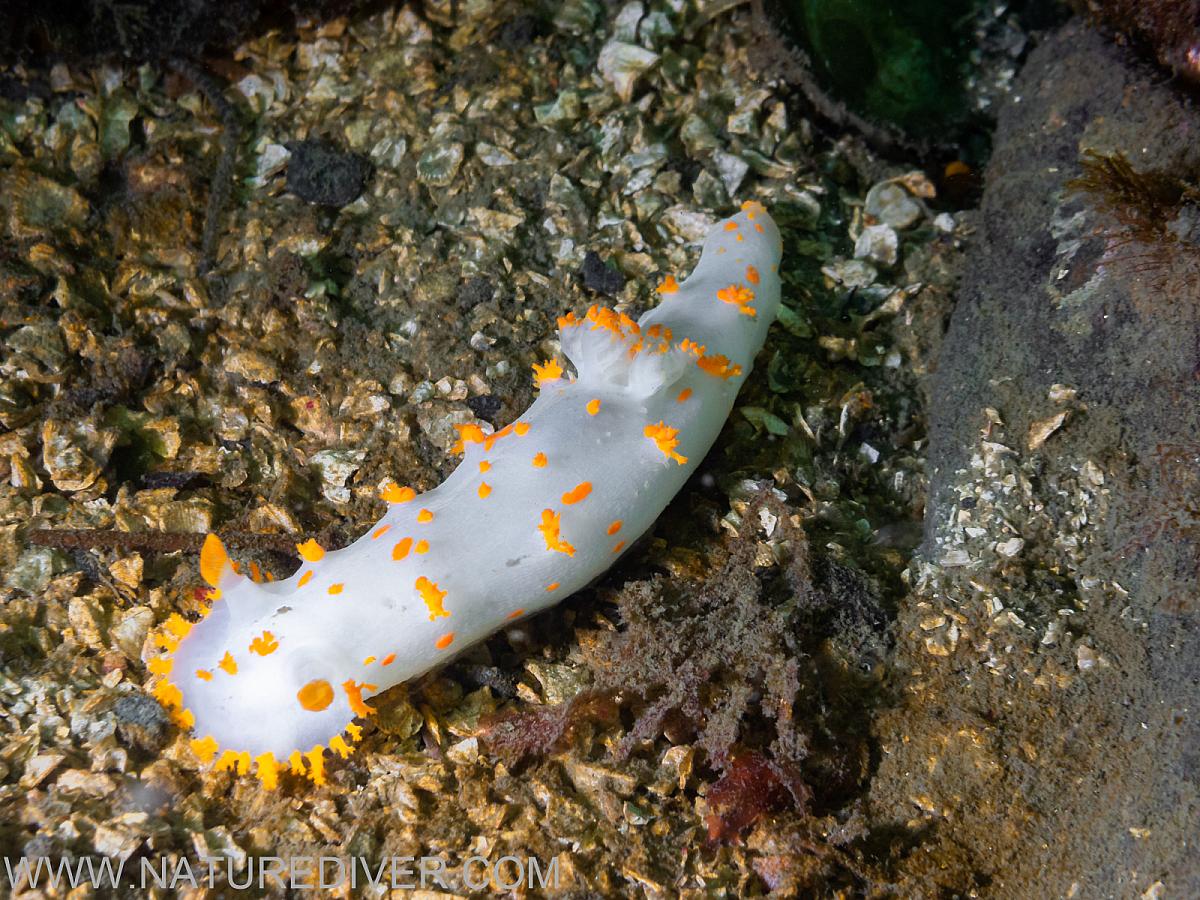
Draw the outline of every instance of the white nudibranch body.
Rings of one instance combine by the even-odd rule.
[[[266,583],[239,574],[216,537],[210,535],[201,554],[201,573],[213,589],[211,611],[195,625],[174,614],[158,638],[165,655],[151,661],[156,694],[181,725],[194,727],[193,751],[203,760],[245,774],[253,767],[265,786],[274,787],[282,763],[322,784],[324,750],[346,755],[361,732],[352,719],[372,713],[368,697],[445,663],[455,653],[520,618],[562,601],[612,565],[624,549],[649,528],[714,443],[778,308],[781,240],[775,225],[760,203],[746,202],[738,214],[717,224],[706,238],[698,267],[681,285],[669,276],[656,288],[662,302],[636,321],[605,307],[559,319],[562,349],[577,373],[572,380],[555,360],[534,367],[541,394],[522,417],[491,435],[474,425],[460,426],[462,462],[443,484],[422,495],[392,485],[383,492],[389,511],[369,532],[343,550],[326,552],[311,541],[298,547],[304,562],[292,578]]]

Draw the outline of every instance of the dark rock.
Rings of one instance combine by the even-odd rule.
[[[119,698],[113,706],[113,712],[117,719],[117,731],[122,740],[131,745],[150,752],[159,752],[166,744],[169,721],[163,709],[153,698],[141,693],[128,693]]]
[[[468,406],[477,417],[494,424],[495,417],[499,414],[503,405],[501,400],[493,395],[471,397],[466,400]]]
[[[1200,857],[1194,853],[1200,720],[1193,712],[1200,675],[1200,603],[1196,602],[1200,509],[1200,302],[1198,249],[1187,241],[1189,212],[1172,193],[1143,197],[1144,185],[1200,185],[1200,114],[1162,75],[1078,22],[1048,36],[1031,56],[1002,108],[977,229],[932,386],[928,501],[923,554],[934,563],[969,540],[958,516],[986,526],[967,567],[934,569],[959,599],[901,611],[902,658],[921,674],[895,688],[922,694],[876,732],[887,753],[871,788],[876,815],[902,817],[921,794],[954,827],[923,841],[927,859],[962,858],[993,896],[1020,896],[1035,882],[1041,895],[1149,896],[1162,887],[1179,896],[1200,896]],[[1025,519],[1019,560],[992,560],[984,543],[1007,538],[985,507],[1004,509],[994,475],[977,464],[987,440],[1002,443],[1001,464],[1022,472],[1011,510]],[[971,638],[937,656],[923,647],[942,610],[956,610]],[[971,606],[992,597],[1019,614],[1020,627],[996,626],[986,611],[975,619]],[[1080,186],[1090,161],[1102,160],[1129,185],[1104,196],[1103,174]],[[1072,416],[1042,444],[1030,440],[1031,428],[1069,407]],[[943,753],[939,739],[968,733],[989,763],[961,744]],[[1077,402],[1055,400],[1057,383],[1077,390]],[[979,496],[978,508],[960,503],[963,496]],[[990,424],[988,408],[997,411],[1004,425]],[[1056,638],[1046,626],[1067,621]],[[1091,510],[1083,523],[1073,509]]]
[[[305,202],[332,207],[346,206],[360,196],[373,170],[371,163],[362,155],[341,150],[329,141],[311,138],[298,142],[293,142],[287,145],[292,154],[287,169],[287,189]]]
[[[622,273],[606,264],[595,251],[587,251],[580,272],[584,286],[587,289],[606,296],[611,296],[620,292],[625,284],[625,278]]]
[[[458,290],[457,299],[459,306],[464,309],[469,309],[482,303],[490,302],[495,294],[495,288],[487,278],[482,276],[476,276],[465,282]]]
[[[519,15],[505,23],[500,29],[495,42],[501,47],[507,50],[519,50],[550,31],[545,20],[535,15],[525,13]]]

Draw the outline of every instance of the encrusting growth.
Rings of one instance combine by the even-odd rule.
[[[324,784],[326,751],[345,758],[362,735],[353,719],[373,714],[371,696],[430,670],[508,623],[552,605],[588,584],[649,528],[701,461],[718,434],[779,306],[779,232],[761,204],[750,202],[710,231],[695,271],[683,282],[668,274],[653,290],[659,304],[636,320],[621,311],[597,306],[558,319],[563,356],[533,365],[539,396],[523,416],[494,432],[486,422],[459,423],[452,451],[462,462],[442,485],[421,495],[411,488],[387,483],[379,492],[388,507],[381,521],[345,550],[328,551],[311,539],[296,546],[302,564],[290,578],[274,581],[253,567],[243,576],[215,535],[207,537],[199,557],[210,605],[198,623],[172,613],[155,636],[161,654],[150,661],[154,693],[180,727],[195,730],[190,745],[199,762],[244,775],[252,771],[269,790],[285,771]]]

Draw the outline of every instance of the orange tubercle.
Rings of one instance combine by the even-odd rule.
[[[673,275],[668,274],[656,288],[656,292],[663,295],[673,294],[678,291],[679,286]]]
[[[607,528],[606,533],[610,536],[616,534],[621,528],[623,524],[622,520],[619,519],[612,522]]]
[[[440,636],[435,643],[435,645],[439,650],[443,650],[449,647],[454,640],[455,634],[453,631]]]
[[[390,482],[382,490],[380,494],[381,498],[389,503],[398,504],[408,502],[415,498],[416,494],[415,490],[410,487],[402,487]]]
[[[327,590],[328,594],[333,595],[338,595],[342,593],[344,589],[344,583],[336,583],[330,585]]]
[[[205,582],[215,588],[217,586],[225,566],[230,561],[222,543],[216,535],[211,533],[206,536],[200,555],[200,573]]]
[[[594,416],[598,414],[601,406],[601,401],[598,399],[592,399],[587,403],[586,408],[588,414]]]
[[[297,551],[304,560],[310,562],[316,562],[321,560],[325,554],[325,550],[315,540],[310,538],[302,544],[297,544]]]
[[[676,396],[676,402],[682,403],[687,401],[691,396],[693,392],[691,388],[685,388]]]
[[[417,554],[424,554],[428,552],[429,548],[429,542],[423,539],[418,541],[414,549]]]
[[[542,468],[547,465],[548,461],[545,453],[539,452],[533,457],[532,464],[534,468]]]
[[[307,570],[301,577],[298,582],[298,587],[302,587],[306,585],[312,578],[314,574],[313,570]]]
[[[534,363],[532,367],[536,384],[540,387],[545,384],[560,380],[564,374],[564,370],[557,360],[549,359],[541,364]]]
[[[478,488],[478,495],[481,499],[486,498],[491,494],[492,488],[488,483],[482,482]]]
[[[412,537],[405,537],[394,545],[392,552],[392,560],[399,561],[407,557],[411,549],[413,542]]]
[[[753,285],[758,285],[760,282],[760,276],[756,268],[749,264],[746,269],[746,279]]]
[[[236,675],[238,670],[237,664],[230,652],[226,651],[224,655],[218,664],[218,668],[230,675]]]
[[[383,525],[373,531],[371,536],[373,540],[377,539],[386,533],[391,529],[391,525]]]
[[[419,511],[417,518],[417,521],[424,524],[430,522],[434,519],[434,514],[429,510],[424,508]]]

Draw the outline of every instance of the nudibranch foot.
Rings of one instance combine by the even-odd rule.
[[[779,307],[780,236],[763,206],[751,201],[708,233],[697,268],[685,281],[667,275],[655,291],[660,303],[635,321],[621,311],[598,306],[559,319],[561,346],[575,376],[558,360],[544,360],[532,368],[540,394],[524,415],[495,432],[485,422],[458,425],[460,464],[443,484],[423,494],[390,484],[380,494],[388,509],[379,522],[349,547],[332,552],[309,540],[296,547],[302,563],[292,576],[275,582],[239,572],[216,537],[208,536],[200,555],[201,575],[210,588],[211,605],[198,623],[172,614],[156,638],[163,654],[150,662],[155,694],[180,726],[194,731],[191,747],[200,760],[243,775],[253,771],[267,789],[275,786],[284,769],[323,783],[326,751],[346,757],[362,733],[355,720],[373,714],[373,695],[439,666],[458,652],[518,619],[554,604],[592,582],[647,530],[703,459],[723,425]]]

